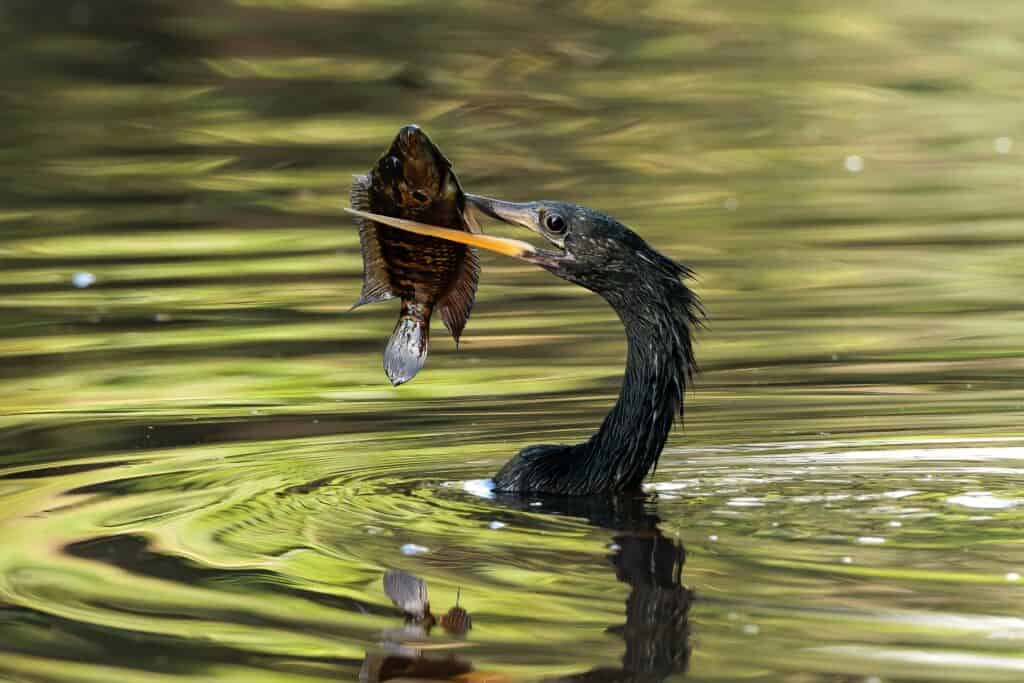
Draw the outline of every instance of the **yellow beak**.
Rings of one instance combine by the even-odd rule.
[[[346,207],[347,213],[385,225],[417,234],[438,238],[480,248],[533,262],[531,257],[536,256],[538,251],[533,245],[523,241],[480,234],[475,234],[458,230],[425,224],[414,221],[375,214]]]

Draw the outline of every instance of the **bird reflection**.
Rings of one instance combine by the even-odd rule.
[[[611,497],[522,498],[513,496],[499,497],[498,502],[511,507],[527,509],[528,504],[541,502],[541,507],[529,506],[530,511],[586,518],[590,524],[613,531],[610,561],[617,580],[631,587],[625,603],[625,623],[609,626],[608,631],[621,637],[626,644],[620,667],[599,667],[545,681],[609,682],[621,681],[655,683],[687,670],[691,651],[688,616],[695,594],[680,581],[686,553],[681,543],[662,534],[652,500],[641,495],[624,495]],[[438,652],[428,638],[432,625],[425,587],[421,580],[405,573],[404,587],[395,590],[397,572],[388,572],[392,588],[387,592],[406,615],[405,625],[384,633],[383,653],[367,653],[359,679],[372,683],[401,677],[431,680],[459,680],[479,683],[512,680],[501,672],[476,671],[471,662],[456,654],[459,642],[448,643]]]
[[[686,554],[682,543],[663,534],[652,502],[640,494],[607,498],[573,497],[543,501],[543,510],[586,518],[592,525],[613,530],[613,553],[609,559],[615,570],[616,578],[631,588],[625,604],[625,623],[608,628],[625,640],[625,650],[620,667],[597,668],[552,680],[569,681],[619,681],[656,682],[687,670],[691,651],[688,618],[694,593],[682,584],[681,577]]]

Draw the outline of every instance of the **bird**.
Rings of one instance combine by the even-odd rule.
[[[622,321],[627,339],[626,367],[617,400],[594,435],[578,445],[547,444],[527,446],[510,459],[493,478],[494,491],[511,493],[586,496],[639,491],[646,476],[655,468],[677,415],[683,418],[685,394],[698,369],[694,354],[694,335],[706,318],[702,302],[688,284],[694,274],[690,268],[660,253],[627,226],[595,209],[558,201],[511,202],[467,193],[467,205],[479,215],[526,228],[542,236],[554,249],[540,249],[525,241],[446,229],[406,220],[372,216],[376,220],[409,231],[475,246],[532,263],[563,279],[601,295]]]

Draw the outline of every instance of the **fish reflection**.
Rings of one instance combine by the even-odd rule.
[[[402,610],[406,617],[407,623],[418,625],[424,628],[427,633],[438,621],[431,611],[426,583],[420,578],[400,570],[388,570],[385,574],[383,580],[385,594],[391,599],[395,606]],[[457,594],[456,603],[440,620],[441,626],[446,632],[457,635],[464,635],[472,626],[472,619],[466,610],[460,606],[461,588]]]
[[[382,652],[366,654],[360,672],[360,681],[375,682],[402,678],[445,680],[456,678],[461,681],[506,681],[500,674],[484,674],[474,671],[472,664],[454,655],[451,651],[460,647],[462,643],[429,640],[431,629],[439,622],[431,611],[426,581],[403,570],[387,570],[383,578],[384,592],[403,613],[405,622],[400,628],[387,630],[383,633]],[[459,605],[461,590],[455,604],[440,620],[441,627],[450,635],[463,636],[471,627],[471,618],[468,612]]]
[[[687,670],[692,648],[689,642],[689,611],[695,594],[681,583],[686,554],[682,544],[664,535],[650,500],[640,495],[592,498],[580,497],[530,499],[510,497],[498,501],[512,507],[524,508],[531,503],[541,502],[541,508],[530,506],[529,510],[585,518],[593,525],[614,531],[610,561],[617,579],[631,587],[625,605],[625,622],[608,628],[626,642],[620,667],[601,667],[546,680],[552,683],[556,681],[656,683]],[[385,591],[406,616],[403,627],[384,632],[383,653],[366,653],[359,680],[372,683],[400,678],[494,682],[510,680],[505,674],[475,670],[471,662],[453,652],[465,642],[429,640],[429,634],[436,621],[430,610],[425,581],[405,572],[391,570],[384,576]],[[441,619],[442,626],[456,608],[469,625],[470,617],[458,604]]]

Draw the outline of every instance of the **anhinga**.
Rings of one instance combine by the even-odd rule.
[[[541,249],[522,241],[468,233],[398,219],[352,211],[380,223],[517,257],[601,295],[614,308],[625,328],[628,344],[626,369],[618,400],[597,432],[588,441],[575,445],[535,445],[521,450],[493,477],[496,491],[578,495],[621,492],[639,489],[645,476],[655,467],[676,415],[682,415],[684,392],[696,369],[691,335],[704,313],[696,295],[684,283],[692,271],[661,254],[630,229],[603,213],[581,206],[551,201],[514,203],[467,194],[470,205],[482,214],[535,231],[559,250]]]

